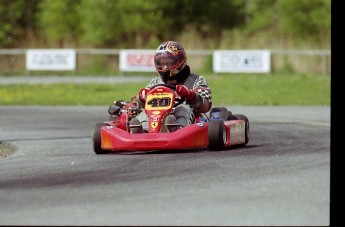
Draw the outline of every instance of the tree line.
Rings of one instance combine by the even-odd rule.
[[[288,38],[297,39],[307,39],[320,40],[322,36],[330,36],[331,18],[331,0],[207,0],[203,1],[197,0],[176,0],[172,1],[166,0],[0,0],[0,48],[15,48],[19,42],[24,40],[30,35],[46,42],[55,47],[65,47],[71,44],[88,47],[115,47],[119,48],[156,47],[156,40],[171,40],[192,28],[196,31],[198,36],[208,39],[219,39],[225,31],[234,30],[240,30],[247,34],[253,34],[264,31],[273,31]]]

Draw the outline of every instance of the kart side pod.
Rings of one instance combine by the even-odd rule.
[[[247,138],[248,130],[247,122],[243,120],[231,120],[227,121],[219,120],[211,120],[208,124],[208,141],[209,139],[208,147],[210,151],[217,150],[221,150],[227,147],[237,145],[244,145],[248,142]]]

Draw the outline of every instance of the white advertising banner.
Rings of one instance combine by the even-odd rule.
[[[271,66],[270,51],[266,50],[218,50],[213,52],[213,71],[216,73],[224,73],[228,72],[233,73],[269,73],[271,70]]]
[[[154,56],[155,50],[146,49],[140,50],[130,49],[126,49],[128,50],[122,50],[121,49],[119,58],[120,64],[120,71],[142,72],[155,72],[154,60]]]
[[[76,51],[73,49],[30,49],[26,51],[26,69],[29,70],[54,70],[52,71],[59,70],[75,70],[76,66]]]

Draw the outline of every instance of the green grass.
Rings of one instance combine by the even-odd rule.
[[[330,105],[330,76],[295,74],[249,74],[241,74],[237,75],[231,74],[222,74],[220,75],[204,75],[208,83],[212,90],[213,101],[214,105]],[[114,100],[128,100],[133,96],[135,96],[142,87],[146,86],[146,82],[139,82],[135,84],[128,83],[124,84],[70,84],[10,85],[0,85],[0,105],[111,105]],[[147,82],[151,79],[149,76]]]

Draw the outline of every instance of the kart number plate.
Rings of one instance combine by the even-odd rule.
[[[149,94],[146,100],[145,107],[148,110],[167,110],[173,107],[173,94],[169,93],[152,93],[154,94]]]

